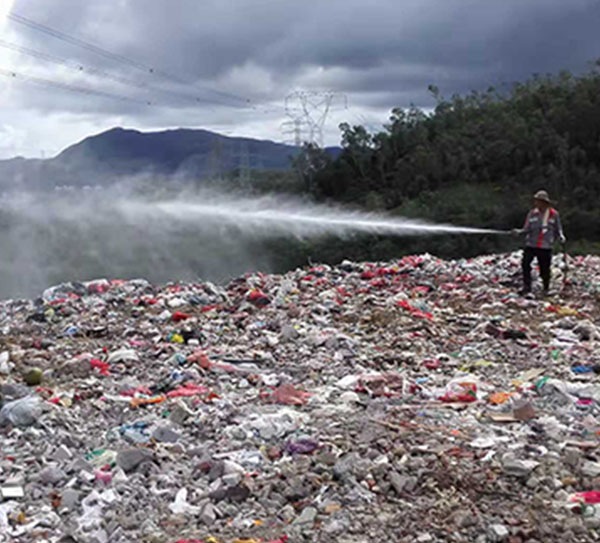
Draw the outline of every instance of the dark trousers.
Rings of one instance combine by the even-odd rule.
[[[543,288],[549,290],[551,268],[552,250],[550,249],[546,249],[526,247],[523,252],[522,264],[523,278],[523,286],[525,291],[531,291],[531,265],[534,258],[536,258],[540,268],[540,273],[543,283]]]

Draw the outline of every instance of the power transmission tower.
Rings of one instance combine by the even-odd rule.
[[[293,126],[295,144],[309,143],[323,147],[323,130],[328,116],[333,107],[340,104],[347,109],[347,98],[345,94],[332,91],[296,91],[286,96],[285,105],[286,114],[290,119],[283,126]],[[305,126],[307,131],[307,137],[302,138],[302,130]]]
[[[293,138],[286,138],[286,142],[293,143],[294,146],[299,147],[302,145],[303,141],[302,136],[304,121],[300,118],[295,118],[290,120],[283,122],[281,126],[282,126],[284,135],[293,135]]]
[[[213,137],[211,141],[211,150],[208,159],[208,166],[207,170],[211,178],[216,179],[220,177],[222,173],[223,153],[223,141],[217,137]]]
[[[239,163],[239,185],[243,188],[247,188],[250,183],[250,154],[248,149],[248,145],[246,141],[242,141],[241,145]]]

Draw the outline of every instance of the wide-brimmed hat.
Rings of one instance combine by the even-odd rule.
[[[543,201],[547,203],[552,203],[546,190],[540,190],[535,193],[533,197],[534,199]]]

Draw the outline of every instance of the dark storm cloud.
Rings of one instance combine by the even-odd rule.
[[[452,86],[455,72],[469,70],[475,87],[498,75],[509,79],[532,73],[573,67],[579,69],[600,54],[600,2],[596,0],[505,0],[498,2],[475,0],[383,0],[371,2],[360,0],[335,0],[302,2],[281,0],[180,0],[173,2],[158,0],[111,0],[100,3],[75,0],[17,0],[14,10],[53,27],[84,36],[106,48],[190,79],[208,83],[238,66],[254,62],[277,75],[292,76],[305,67],[318,66],[329,68],[365,69],[392,64],[398,67],[417,65],[434,70],[443,65],[447,71],[446,79]],[[43,36],[43,42],[91,61],[106,63],[102,59]],[[386,82],[379,79],[373,85],[373,91],[385,90]],[[428,78],[426,73],[421,81],[426,85]],[[390,85],[398,85],[392,75]],[[458,80],[462,88],[462,75]]]
[[[428,107],[432,102],[426,86],[436,84],[446,96],[523,80],[534,73],[556,72],[564,68],[579,72],[600,55],[600,0],[374,0],[202,0],[106,0],[100,3],[77,0],[15,0],[14,12],[168,73],[168,77],[160,77],[73,46],[10,21],[7,27],[11,37],[26,45],[88,67],[97,68],[174,92],[189,92],[199,103],[83,73],[78,75],[44,62],[19,57],[17,66],[25,70],[35,69],[46,77],[153,102],[150,108],[128,102],[28,86],[13,94],[11,108],[22,107],[80,115],[121,116],[141,127],[183,124],[208,125],[213,118],[221,126],[228,123],[233,127],[248,116],[236,113],[251,100],[256,115],[278,102],[293,88],[334,89],[347,94],[353,107],[380,111],[383,119],[390,108],[412,104]],[[224,120],[221,107],[232,107],[229,121]],[[281,108],[270,117],[284,113]]]

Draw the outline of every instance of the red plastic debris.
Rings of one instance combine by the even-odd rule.
[[[269,304],[270,300],[268,296],[258,289],[254,289],[249,292],[247,296],[248,300],[259,307],[263,307]]]
[[[405,300],[400,300],[402,301],[397,302],[397,305],[410,312],[414,317],[419,318],[426,319],[433,322],[433,317],[432,313],[423,311],[410,305],[410,303]]]
[[[218,309],[219,311],[221,308],[222,307],[218,304],[213,304],[215,305],[208,305],[204,306],[201,308],[201,312],[204,313],[214,310]]]
[[[177,311],[172,315],[172,319],[174,322],[178,322],[186,320],[190,318],[190,315],[188,314]]]
[[[465,403],[469,403],[477,401],[477,388],[475,383],[464,382],[458,384],[458,390],[454,391],[449,391],[445,394],[439,398],[440,401],[448,403],[460,402]]]
[[[97,359],[91,359],[90,362],[91,367],[99,370],[99,371],[102,375],[106,376],[110,375],[109,371],[110,367],[111,366],[107,363]]]
[[[417,286],[411,289],[411,293],[415,294],[419,293],[426,294],[431,290],[430,287],[426,286]]]
[[[439,369],[441,365],[439,360],[437,359],[428,359],[423,361],[423,364],[425,368],[432,370]]]

